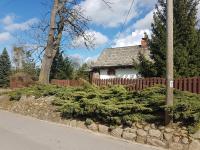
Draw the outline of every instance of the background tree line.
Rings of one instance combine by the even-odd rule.
[[[83,78],[81,79],[89,80],[89,65],[88,67],[87,63],[80,64],[79,63],[77,68],[77,62],[74,62],[74,60],[68,56],[66,57],[63,56],[63,51],[58,50],[53,60],[51,68],[50,76],[50,80],[55,79],[76,79]]]
[[[19,73],[30,77],[33,81],[37,81],[39,77],[40,69],[38,65],[37,67],[34,61],[33,61],[31,56],[29,52],[22,47],[14,47],[13,50],[13,54],[12,63],[10,57],[5,47],[0,56],[0,87],[8,87],[9,85],[9,81],[11,76],[15,76]],[[50,76],[50,80],[55,79],[65,80],[66,79],[77,79],[81,78],[87,80],[89,80],[89,75],[88,71],[89,67],[86,63],[82,64],[76,64],[79,62],[75,62],[72,58],[63,56],[63,52],[58,50],[52,64],[51,69]]]

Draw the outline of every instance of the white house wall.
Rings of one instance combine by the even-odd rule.
[[[115,69],[115,76],[113,76],[107,75],[108,69],[100,69],[100,79],[104,79],[117,78],[125,78],[132,79],[136,79],[137,77],[138,72],[136,70],[129,68],[118,68],[120,69]]]

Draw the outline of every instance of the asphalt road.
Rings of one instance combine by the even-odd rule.
[[[156,148],[145,145],[135,143],[131,143],[118,139],[107,136],[94,133],[80,129],[72,128],[62,125],[54,123],[43,121],[38,120],[30,117],[27,117],[0,110],[0,150],[159,150]]]

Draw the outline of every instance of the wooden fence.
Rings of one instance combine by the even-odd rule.
[[[161,84],[166,85],[166,79],[162,78],[153,78],[135,79],[122,79],[116,78],[114,79],[107,79],[103,80],[99,79],[93,79],[92,83],[98,86],[116,85],[125,85],[129,91],[138,91],[148,87],[150,87],[156,84]],[[193,93],[197,93],[200,94],[200,77],[194,77],[190,78],[185,78],[175,79],[174,82],[174,88],[177,89],[184,91],[188,91]]]
[[[61,80],[53,79],[52,81],[51,79],[51,84],[57,85],[60,86],[64,86],[68,87],[69,86],[73,86],[74,87],[83,85],[83,81],[81,80]]]
[[[10,88],[13,89],[27,87],[34,84],[34,82],[30,76],[30,75],[23,73],[16,73],[16,74],[10,77]]]

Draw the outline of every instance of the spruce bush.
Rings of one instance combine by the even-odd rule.
[[[180,122],[184,125],[188,126],[192,130],[199,126],[200,122],[200,95],[181,91],[175,90],[174,95],[174,106],[171,108],[167,108],[165,105],[165,95],[166,91],[164,86],[156,85],[158,86],[151,87],[139,92],[128,92],[123,86],[101,87],[89,86],[89,85],[81,87],[76,88],[72,87],[60,87],[52,85],[36,85],[31,87],[18,90],[10,93],[13,100],[19,100],[19,95],[35,95],[36,97],[49,96],[55,95],[56,99],[51,103],[57,106],[59,111],[61,112],[63,118],[77,118],[83,120],[89,118],[95,121],[104,123],[110,125],[122,125],[131,126],[133,122],[138,122],[142,121],[155,123],[160,124],[164,123],[164,115],[165,109],[170,109],[173,113],[173,117],[175,122]]]

